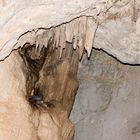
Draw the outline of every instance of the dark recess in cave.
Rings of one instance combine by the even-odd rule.
[[[37,109],[42,108],[42,109],[51,108],[55,108],[57,107],[62,108],[68,112],[68,114],[70,114],[78,87],[78,81],[77,77],[78,63],[79,59],[78,58],[78,51],[73,49],[72,44],[68,43],[65,44],[67,44],[67,48],[63,49],[62,56],[60,59],[60,48],[55,49],[52,44],[54,43],[49,43],[49,45],[47,48],[43,47],[40,52],[35,45],[25,44],[24,47],[19,49],[19,53],[22,58],[24,62],[24,69],[26,77],[26,98],[29,103],[33,109]]]
[[[26,78],[26,89],[27,93],[26,97],[29,102],[33,108],[35,107],[37,108],[42,105],[44,99],[43,92],[39,87],[36,87],[36,83],[39,79],[39,73],[43,65],[47,55],[47,49],[45,48],[43,48],[39,54],[37,54],[36,47],[35,45],[26,44],[23,48],[20,48],[19,53],[20,55],[23,59],[25,64]]]

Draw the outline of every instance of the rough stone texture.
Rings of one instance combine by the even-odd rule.
[[[118,62],[113,58],[102,52],[97,51],[93,50],[90,60],[85,59],[80,63],[79,70],[80,89],[76,99],[73,111],[71,115],[71,119],[75,124],[76,127],[75,140],[98,140],[96,139],[105,140],[111,139],[116,140],[139,140],[140,134],[140,113],[139,108],[140,104],[139,100],[140,100],[139,92],[140,66],[132,66],[124,65]],[[54,140],[59,137],[59,128],[52,120],[49,114],[45,112],[39,116],[37,112],[37,114],[33,114],[29,105],[25,99],[25,79],[21,68],[22,61],[14,51],[5,61],[1,61],[0,66],[0,77],[1,81],[0,88],[0,106],[0,139],[5,140],[21,140],[26,138],[28,140],[36,140],[36,134],[43,140],[47,138]],[[36,133],[36,130],[32,122],[37,125],[39,129],[38,133]],[[52,136],[51,131],[55,132]],[[39,119],[40,120],[39,127],[38,124]],[[14,59],[16,61],[11,61]]]
[[[13,46],[18,42],[18,38],[26,32],[34,30],[34,32],[39,28],[48,28],[59,25],[63,23],[69,22],[73,19],[83,15],[88,16],[92,16],[98,24],[98,29],[97,29],[93,46],[96,48],[104,50],[118,59],[125,63],[140,64],[140,51],[139,46],[140,42],[140,17],[139,13],[140,1],[138,0],[68,0],[43,0],[0,0],[0,60],[1,60],[8,56],[12,50],[20,46]],[[79,79],[82,81],[78,96],[77,96],[74,109],[71,118],[76,125],[76,129],[75,140],[96,140],[98,139],[103,140],[139,140],[140,134],[140,119],[139,102],[140,98],[139,93],[139,80],[140,78],[139,67],[134,67],[120,64],[112,58],[110,58],[105,54],[93,53],[90,61],[84,60],[79,71]],[[32,120],[31,115],[32,113],[25,99],[25,80],[19,63],[22,63],[18,56],[11,54],[6,60],[0,62],[0,106],[0,139],[5,140],[21,140],[26,138],[28,140],[35,140],[36,132],[31,120]],[[57,139],[59,134],[59,128],[54,124],[49,116],[45,121],[42,115],[41,117],[40,130],[39,136],[43,139],[47,139],[43,128],[47,121],[51,124],[48,128],[56,132],[53,136],[49,132],[49,139]]]
[[[139,85],[140,81],[140,67],[138,66],[123,65],[110,56],[105,53],[101,51],[93,50],[90,60],[85,59],[80,65],[79,74],[80,86],[75,102],[73,110],[71,114],[71,119],[74,123],[76,127],[75,140],[139,140],[140,136],[140,112],[139,108],[140,104],[139,99],[140,101],[140,93],[139,95],[140,87]]]
[[[15,50],[14,52],[12,52],[10,56],[0,63],[0,140],[47,140],[69,140],[73,137],[74,131],[74,127],[73,125],[68,118],[68,114],[67,111],[62,108],[59,107],[59,106],[51,108],[51,107],[45,110],[37,109],[39,110],[33,110],[33,109],[30,105],[26,97],[27,97],[25,82],[26,82],[25,75],[26,74],[22,72],[25,67],[23,68],[23,61],[19,55]],[[67,84],[73,84],[73,82],[74,81],[68,80]],[[74,89],[70,89],[67,93],[69,94]],[[68,100],[71,102],[74,100]],[[60,74],[57,76],[61,76]],[[71,83],[68,82],[70,81]],[[67,101],[66,104],[68,103]]]
[[[35,132],[32,124],[30,118],[31,111],[25,99],[25,78],[21,69],[22,60],[19,58],[17,54],[13,54],[13,52],[6,60],[1,62],[0,65],[0,112],[0,139],[3,140],[25,140],[26,137],[26,140],[36,140],[34,136],[35,136]],[[16,61],[10,61],[14,59]]]
[[[69,0],[71,1],[63,0],[59,0],[59,2],[56,0],[7,0],[3,0],[1,1],[0,2],[0,31],[1,29],[0,36],[0,56],[1,60],[3,58],[10,53],[16,43],[18,38],[23,34],[28,31],[32,31],[33,29],[44,28],[50,28],[50,27],[58,25],[71,20],[76,17],[80,16],[81,12],[86,13],[84,12],[91,8],[91,5],[95,5],[95,2],[98,0],[93,1],[89,0]]]
[[[135,25],[139,23],[136,23],[132,21],[131,22],[131,17],[127,18],[125,18],[118,20],[112,20],[102,24],[98,29],[96,33],[95,42],[94,47],[97,48],[105,50],[107,52],[117,58],[121,61],[125,63],[136,64],[140,64],[140,56],[139,47],[138,47],[140,43],[140,36],[135,32],[138,32],[140,25],[137,26]],[[138,22],[140,21],[136,21]]]
[[[27,100],[28,98],[33,110],[32,117],[35,121],[38,121],[38,123],[33,123],[35,126],[37,134],[40,140],[71,140],[73,136],[74,132],[74,128],[73,124],[69,121],[69,115],[73,106],[74,98],[77,91],[78,85],[77,75],[78,67],[78,55],[77,51],[74,51],[70,44],[67,43],[67,48],[63,54],[61,60],[59,57],[59,50],[52,47],[52,43],[51,42],[47,50],[43,50],[45,54],[43,56],[43,52],[39,55],[35,55],[35,47],[31,46],[27,46],[27,48],[21,52],[24,57],[25,63],[24,67],[26,67],[27,85]],[[42,99],[38,99],[36,98],[42,96]],[[42,57],[44,58],[39,59],[39,56]],[[40,68],[36,67],[40,64]],[[38,112],[35,116],[34,113]]]
[[[78,0],[59,0],[59,2],[56,0],[39,0],[41,1],[35,0],[0,0],[0,31],[1,29],[0,36],[0,59],[4,59],[11,51],[19,46],[14,45],[19,41],[17,39],[26,32],[31,31],[35,31],[39,28],[48,28],[53,27],[59,25],[63,23],[70,22],[72,19],[77,18],[83,15],[88,16],[92,16],[99,24],[96,35],[94,47],[97,48],[103,49],[125,63],[140,64],[140,54],[139,47],[140,41],[139,43],[140,37],[139,39],[140,31],[140,20],[139,13],[140,1],[138,0]]]

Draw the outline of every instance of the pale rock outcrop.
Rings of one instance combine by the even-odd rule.
[[[22,59],[17,51],[15,51],[10,54],[10,56],[3,61],[0,62],[0,140],[47,140],[45,139],[52,140],[68,140],[72,138],[74,133],[74,127],[70,120],[68,119],[68,115],[67,111],[62,108],[56,107],[49,108],[45,110],[41,109],[38,109],[34,110],[31,106],[28,100],[26,88],[26,78],[25,71],[26,69],[24,63]],[[67,91],[69,92],[74,89],[71,89]],[[69,85],[73,83],[71,83],[67,82]]]
[[[56,44],[62,46],[67,40],[71,40],[71,36],[75,38],[74,48],[76,48],[77,40],[79,43],[77,44],[81,46],[80,53],[83,52],[83,43],[81,44],[82,40],[79,37],[83,38],[83,32],[79,24],[81,21],[81,17],[89,17],[86,22],[90,24],[86,26],[84,34],[88,34],[84,46],[88,53],[88,56],[90,56],[92,46],[96,48],[102,49],[106,51],[120,60],[125,63],[139,64],[139,51],[138,47],[139,43],[139,29],[140,25],[139,18],[139,7],[140,3],[139,0],[102,0],[98,1],[96,0],[92,1],[88,0],[69,0],[71,1],[63,0],[57,1],[39,0],[41,1],[33,0],[28,1],[24,0],[20,1],[12,0],[1,0],[0,19],[0,27],[1,31],[0,36],[0,59],[4,59],[12,50],[24,45],[25,42],[33,43],[38,35],[38,29],[42,28],[49,29],[53,27],[61,28],[55,30],[56,34]],[[65,26],[70,35],[64,34]],[[19,41],[19,37],[25,38],[27,40]],[[46,41],[40,46],[45,45]],[[73,23],[78,20],[79,17],[79,22]],[[61,40],[58,43],[58,37]],[[29,33],[27,37],[25,33]],[[21,36],[25,34],[25,37]],[[91,23],[91,18],[93,20]],[[48,37],[50,34],[48,32]],[[22,43],[18,43],[18,41]]]
[[[30,119],[31,111],[31,110],[25,99],[25,78],[21,68],[22,61],[20,57],[16,54],[12,53],[6,60],[1,62],[0,65],[0,83],[1,81],[0,88],[0,139],[3,140],[9,140],[7,139],[15,140],[13,139],[22,140],[31,140],[35,140],[35,137],[34,137],[36,134],[33,126]],[[10,61],[13,60],[15,61]]]

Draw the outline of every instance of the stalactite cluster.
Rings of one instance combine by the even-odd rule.
[[[79,59],[81,59],[84,51],[84,48],[87,52],[89,58],[91,51],[96,30],[98,26],[98,24],[93,17],[89,17],[83,16],[82,17],[75,19],[68,23],[63,24],[59,26],[50,28],[51,29],[42,29],[34,30],[30,32],[28,32],[19,38],[18,43],[17,45],[23,47],[25,43],[30,43],[31,45],[35,44],[37,52],[40,53],[41,49],[44,47],[46,47],[47,49],[49,41],[53,41],[52,47],[58,48],[59,46],[60,48],[60,57],[61,57],[63,49],[66,48],[66,42],[72,43],[73,44],[73,48],[76,49],[78,46],[79,54]]]

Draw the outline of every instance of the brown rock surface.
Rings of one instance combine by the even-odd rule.
[[[0,88],[0,139],[3,140],[10,140],[8,139],[15,140],[26,140],[35,140],[35,133],[34,128],[30,120],[31,110],[25,98],[26,91],[25,86],[25,77],[22,71],[21,67],[22,61],[20,57],[19,57],[17,53],[13,53],[4,61],[0,62],[0,83],[1,81]],[[15,61],[10,61],[13,60]]]

